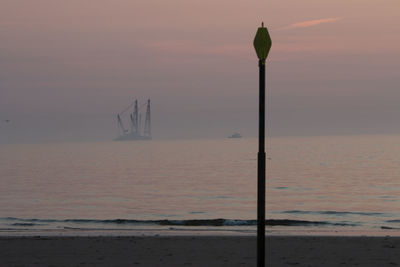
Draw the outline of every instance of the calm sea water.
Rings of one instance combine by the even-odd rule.
[[[86,233],[99,232],[109,234],[116,233],[179,232],[236,233],[255,234],[257,161],[257,139],[234,139],[159,141],[69,143],[0,146],[0,234],[25,234],[41,232],[56,233]],[[328,136],[330,137],[272,138],[267,139],[267,233],[300,234],[380,234],[400,235],[400,136]]]

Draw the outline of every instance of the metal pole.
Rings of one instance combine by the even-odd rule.
[[[258,223],[257,226],[257,267],[265,267],[265,193],[266,183],[265,179],[266,167],[265,144],[265,60],[259,60],[259,141],[258,162],[258,166],[257,170],[258,174],[258,186],[257,209],[257,219]]]

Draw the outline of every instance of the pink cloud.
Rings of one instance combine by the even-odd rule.
[[[341,18],[339,17],[335,17],[337,18],[329,18],[313,20],[305,21],[292,24],[284,27],[278,30],[283,30],[294,29],[312,27],[321,24],[334,22],[340,20]]]

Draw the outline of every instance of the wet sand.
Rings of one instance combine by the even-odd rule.
[[[256,237],[230,236],[219,236],[209,237],[199,236],[159,237],[0,237],[0,266],[161,266],[255,266],[256,258]],[[266,266],[278,267],[285,266],[400,266],[400,237],[330,237],[310,236],[306,237],[296,236],[276,236],[267,238]]]

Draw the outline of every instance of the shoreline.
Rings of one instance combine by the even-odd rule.
[[[66,227],[58,229],[0,229],[0,238],[5,237],[35,237],[39,236],[44,237],[118,237],[164,236],[166,237],[181,236],[216,236],[255,237],[257,232],[255,227],[190,227],[184,226],[182,227],[175,227],[127,228],[80,228]],[[288,226],[282,227],[275,226],[266,228],[266,236],[286,236],[290,237],[301,236],[320,236],[333,237],[337,236],[350,237],[388,237],[400,237],[400,232],[398,228],[383,229],[345,228],[328,228],[300,227],[292,227]]]
[[[163,266],[254,266],[256,259],[256,236],[191,236],[184,236],[32,236],[18,237],[14,236],[0,237],[0,266]],[[267,266],[342,266],[393,266],[400,265],[400,237],[344,236],[282,236],[266,236],[266,252]]]

